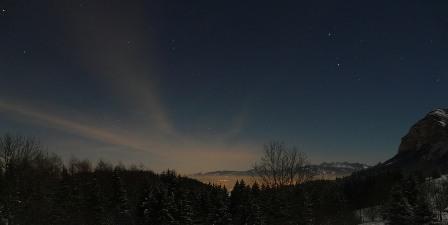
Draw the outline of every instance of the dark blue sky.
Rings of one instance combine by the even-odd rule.
[[[356,161],[374,164],[394,156],[401,138],[412,124],[433,108],[447,107],[448,89],[448,2],[444,1],[256,1],[144,1],[56,0],[50,1],[0,0],[0,131],[39,137],[48,149],[65,157],[74,156],[144,164],[156,170],[172,168],[187,172],[221,169],[248,169],[260,155],[262,144],[276,138],[297,146],[308,154],[312,162],[331,161]]]

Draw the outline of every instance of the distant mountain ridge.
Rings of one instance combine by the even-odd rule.
[[[318,165],[309,165],[309,166],[312,170],[314,175],[316,176],[323,175],[329,175],[339,177],[347,176],[352,174],[354,172],[370,168],[370,166],[365,164],[360,163],[340,162],[324,162]]]
[[[324,162],[317,165],[309,165],[307,166],[315,176],[324,175],[343,176],[347,176],[356,171],[364,169],[370,168],[370,166],[365,164],[360,163],[340,162]],[[241,171],[237,171],[223,170],[221,171],[213,171],[193,174],[192,176],[254,176],[254,170]]]

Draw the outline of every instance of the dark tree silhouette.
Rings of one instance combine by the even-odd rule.
[[[306,154],[297,150],[295,147],[289,149],[283,142],[277,141],[273,141],[264,145],[264,154],[258,163],[256,163],[254,167],[255,175],[260,178],[264,185],[272,187],[278,187],[303,183],[309,180],[312,176],[306,166],[308,162]]]

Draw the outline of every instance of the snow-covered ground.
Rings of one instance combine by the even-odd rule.
[[[379,206],[375,207],[373,207],[361,209],[357,210],[356,213],[360,219],[365,222],[358,224],[361,225],[384,225],[385,223],[384,221],[380,221],[382,220]],[[442,185],[446,185],[445,182],[448,182],[448,175],[442,175],[441,177],[436,179],[432,179],[428,178],[426,182],[429,184],[434,185],[434,187],[440,186]],[[448,208],[442,213],[441,218],[442,216],[442,221],[436,221],[435,224],[446,225],[448,225]],[[434,204],[435,199],[431,197],[431,193],[428,192],[428,199]],[[438,211],[434,210],[435,217],[438,219],[439,217]]]

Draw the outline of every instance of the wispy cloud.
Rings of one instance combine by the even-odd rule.
[[[136,2],[129,4],[112,7],[108,4],[119,4],[115,2],[89,2],[79,13],[61,14],[61,19],[66,22],[64,28],[67,34],[67,40],[73,45],[76,53],[72,55],[74,60],[80,63],[87,73],[98,78],[104,85],[109,87],[110,92],[122,106],[138,110],[147,115],[149,122],[145,125],[167,135],[176,135],[176,131],[159,94],[157,79],[157,67],[151,51],[154,37],[148,34],[142,2]],[[71,1],[58,1],[57,4],[73,6]]]
[[[109,92],[115,99],[113,106],[119,108],[127,108],[139,111],[148,118],[141,119],[141,124],[130,125],[130,132],[115,128],[105,127],[87,115],[79,115],[76,120],[72,115],[61,113],[60,106],[53,105],[50,109],[44,110],[27,103],[8,99],[0,99],[0,111],[5,111],[12,115],[19,115],[21,120],[53,128],[66,133],[70,133],[115,147],[121,146],[127,149],[133,149],[139,154],[150,153],[156,155],[162,160],[151,167],[160,168],[176,167],[185,171],[203,168],[213,168],[240,167],[248,162],[255,154],[247,149],[253,149],[256,144],[249,144],[234,140],[243,130],[248,117],[248,110],[244,108],[229,120],[229,126],[227,130],[206,138],[195,135],[194,131],[187,133],[182,133],[176,129],[176,121],[172,120],[164,103],[158,83],[160,68],[157,68],[156,61],[151,51],[154,37],[147,32],[145,18],[138,5],[134,5],[131,10],[118,7],[106,7],[109,2],[104,2],[105,5],[91,7],[80,12],[61,15],[65,22],[64,27],[67,31],[67,41],[76,50],[72,57],[85,70],[85,74],[79,76],[92,75],[96,79],[100,80],[104,87],[108,87]],[[54,4],[72,4],[71,1],[58,1]],[[42,101],[51,104],[49,99]],[[119,118],[125,123],[126,118]],[[233,140],[230,145],[228,138]]]
[[[24,116],[37,123],[61,130],[67,132],[82,136],[83,137],[99,141],[110,144],[125,146],[135,150],[144,150],[148,147],[145,144],[138,140],[133,139],[133,137],[118,132],[114,132],[78,122],[75,122],[74,120],[55,115],[32,108],[23,104],[8,102],[4,100],[0,100],[0,110],[11,114]]]
[[[236,168],[248,168],[257,155],[253,150],[258,147],[258,143],[228,143],[225,138],[220,137],[205,139],[190,136],[174,137],[162,135],[141,136],[144,132],[142,127],[135,127],[132,132],[127,132],[123,130],[117,129],[104,128],[82,115],[83,119],[76,120],[65,114],[56,114],[59,110],[53,108],[50,112],[34,107],[27,103],[9,100],[0,99],[0,112],[11,117],[13,117],[22,122],[48,127],[66,133],[75,135],[98,142],[110,147],[101,147],[103,155],[107,150],[107,148],[113,149],[115,156],[120,146],[123,152],[122,158],[108,158],[107,154],[98,158],[127,161],[125,155],[129,155],[129,159],[135,159],[135,155],[139,155],[142,161],[147,157],[155,157],[158,161],[151,160],[149,167],[158,171],[169,168],[174,168],[186,173],[213,169]],[[82,146],[85,148],[91,148],[93,154],[97,149],[99,145],[94,145],[97,147],[87,146]],[[59,146],[63,146],[64,141],[59,139]],[[71,148],[74,146],[65,146]],[[130,153],[129,150],[135,150]]]
[[[147,116],[148,122],[142,121],[148,129],[152,129],[160,134],[169,136],[173,138],[181,139],[189,134],[181,134],[176,128],[176,123],[169,114],[159,90],[161,77],[160,73],[162,69],[158,67],[157,62],[164,61],[156,57],[157,53],[151,52],[157,44],[156,39],[148,30],[144,13],[140,10],[145,7],[139,3],[131,4],[124,9],[117,7],[104,7],[109,3],[95,3],[101,6],[90,7],[91,10],[80,14],[74,14],[62,15],[67,21],[66,29],[70,40],[74,43],[78,52],[75,56],[77,61],[80,61],[85,68],[87,74],[92,74],[102,80],[104,85],[109,87],[116,100],[124,106],[140,111]],[[235,137],[244,129],[248,116],[248,110],[243,106],[241,112],[229,119],[229,129],[217,135],[227,138]]]

